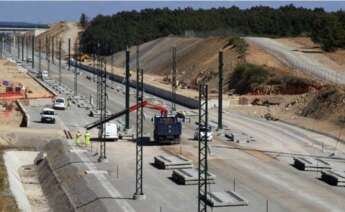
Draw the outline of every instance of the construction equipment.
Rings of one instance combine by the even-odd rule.
[[[88,130],[101,125],[112,120],[120,117],[128,112],[132,112],[140,108],[146,107],[151,109],[160,111],[160,115],[153,116],[154,130],[153,134],[155,142],[159,143],[172,144],[176,144],[180,142],[180,136],[182,133],[182,125],[178,117],[175,115],[168,114],[168,110],[162,106],[153,104],[147,101],[144,101],[140,104],[136,104],[132,106],[127,110],[126,109],[119,112],[111,115],[107,117],[104,121],[97,121],[89,124],[84,127]]]

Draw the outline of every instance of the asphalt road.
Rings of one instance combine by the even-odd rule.
[[[213,211],[266,211],[266,200],[269,200],[269,211],[344,211],[345,205],[344,199],[345,195],[345,188],[331,186],[319,180],[319,173],[306,172],[298,171],[290,165],[291,161],[289,154],[296,153],[326,156],[333,152],[336,141],[331,138],[278,122],[269,122],[265,120],[250,118],[240,114],[227,111],[224,115],[224,124],[235,130],[247,133],[255,138],[256,142],[245,144],[233,144],[229,142],[222,136],[216,138],[211,147],[213,154],[210,158],[210,171],[217,175],[217,183],[209,188],[213,191],[232,190],[235,178],[236,191],[249,201],[249,206],[226,208],[214,208]],[[182,149],[183,154],[195,160],[197,159],[197,143],[191,139],[193,132],[195,118],[191,124],[184,125],[184,133],[182,139],[182,145],[172,146],[146,146],[144,152],[144,190],[147,197],[146,201],[134,201],[129,199],[134,192],[135,174],[135,155],[134,144],[129,142],[120,142],[107,145],[108,149],[108,168],[113,177],[112,183],[123,197],[123,201],[127,201],[135,211],[196,211],[196,186],[178,186],[169,179],[171,172],[157,169],[150,165],[155,155],[167,152],[179,153]],[[56,123],[58,128],[61,122],[62,128],[82,129],[86,122],[91,121],[85,118],[86,113],[84,109],[74,107],[69,111],[59,112],[60,122]],[[120,111],[124,106],[124,97],[122,93],[110,89],[108,105],[111,112]],[[78,81],[78,89],[81,95],[96,95],[95,83],[88,81],[83,73]],[[73,73],[63,70],[63,83],[73,89]],[[282,152],[287,154],[275,154],[235,149],[241,147]],[[145,132],[149,132],[153,129],[150,121],[145,120]],[[344,147],[340,146],[337,153],[337,157],[344,157],[343,151]],[[56,67],[52,66],[51,77],[57,79]],[[345,168],[344,161],[336,161],[336,166]],[[29,113],[34,117],[40,109],[32,109]],[[211,120],[216,120],[215,111],[210,110]],[[47,128],[49,125],[33,125],[37,127]],[[150,111],[146,111],[148,116],[153,115]],[[133,114],[131,124],[135,122]],[[95,166],[102,167],[102,163]]]

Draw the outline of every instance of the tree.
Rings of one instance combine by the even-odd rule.
[[[83,12],[80,17],[80,24],[83,28],[87,28],[86,27],[88,24],[88,18]]]

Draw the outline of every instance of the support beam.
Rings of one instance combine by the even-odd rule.
[[[129,109],[130,101],[130,52],[128,48],[126,50],[126,67],[125,86],[126,86],[125,91],[125,108],[127,111],[125,115],[125,128],[128,129],[129,129],[130,113],[128,110]],[[137,53],[138,55],[138,52]]]
[[[71,51],[70,53],[71,49],[71,38],[69,38],[68,41],[68,70],[70,70],[70,66],[71,66],[70,62],[71,56]]]
[[[41,45],[41,41],[39,38],[39,74],[42,74],[41,63],[41,53],[42,49]]]
[[[59,56],[58,54],[59,60],[59,83],[60,87],[62,82],[61,70],[61,66],[62,54],[61,50],[62,52],[62,43],[60,38],[59,43]]]
[[[223,129],[222,115],[223,111],[223,65],[224,67],[223,58],[223,50],[219,51],[219,81],[218,98],[218,129]]]
[[[55,64],[54,58],[55,54],[54,56],[55,51],[54,53],[55,50],[54,48],[55,44],[55,40],[54,37],[52,37],[51,44],[51,58],[52,64]]]
[[[143,190],[143,118],[144,114],[143,111],[143,107],[140,107],[136,112],[136,188],[135,192],[133,196],[134,199],[145,199],[145,196]],[[137,105],[141,105],[144,100],[143,74],[143,70],[138,68],[137,73],[136,95],[136,97]],[[137,60],[139,57],[139,48],[137,45]],[[140,66],[139,61],[137,61],[137,68]]]
[[[21,50],[21,60],[24,61],[24,36],[22,36],[21,39],[21,47],[22,45]]]
[[[75,61],[76,65],[75,63],[74,78],[74,96],[77,96],[78,94],[78,86],[77,79],[78,81],[78,76],[77,74],[78,70],[77,66],[78,62],[77,58],[75,56]],[[77,55],[77,53],[78,47],[76,47],[75,51],[75,55]]]
[[[203,83],[202,82],[199,86],[199,137],[199,149],[198,159],[199,163],[198,171],[199,169],[198,190],[198,212],[207,212],[207,205],[205,199],[207,195],[208,190],[207,185],[208,187],[208,158],[207,133],[202,134],[202,130],[200,129],[205,129],[207,132],[208,126],[208,85]]]
[[[101,64],[102,68],[100,70],[101,79],[100,94],[100,122],[104,122],[107,117],[106,110],[107,112],[107,106],[106,108],[107,100],[107,77],[106,64],[106,60],[104,59],[100,61],[102,65]],[[99,131],[99,136],[98,136],[101,142],[100,143],[100,152],[98,160],[100,162],[106,159],[107,158],[106,153],[106,132],[105,134],[106,128],[106,123],[103,123]]]
[[[176,111],[176,106],[175,102],[176,94],[177,85],[176,74],[176,46],[172,47],[172,74],[171,78],[172,82],[172,99],[171,104],[172,102],[172,106],[171,110],[173,111]]]
[[[19,36],[16,37],[17,41],[17,49],[18,61],[20,58],[20,41]]]
[[[34,56],[35,50],[35,37],[36,36],[32,35],[31,48],[32,46],[32,69],[36,68],[35,67],[35,61],[34,63],[35,59],[35,54]]]

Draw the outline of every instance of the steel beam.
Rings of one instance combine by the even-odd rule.
[[[171,104],[172,102],[172,106],[171,110],[173,111],[176,111],[176,106],[175,102],[176,96],[177,83],[176,76],[176,46],[172,47],[172,78],[171,76],[172,84],[172,99]]]
[[[218,129],[223,129],[222,115],[223,111],[223,76],[223,69],[224,65],[223,60],[223,50],[219,51],[219,81],[218,98]]]
[[[35,36],[33,33],[32,38],[31,44],[32,50],[32,69],[34,69],[35,65],[34,60],[35,62],[35,54],[34,56],[35,50]]]
[[[199,139],[198,157],[199,165],[198,170],[199,174],[198,178],[198,212],[207,212],[207,205],[205,199],[207,195],[208,190],[207,185],[208,187],[208,155],[207,136],[208,134],[204,132],[204,135],[202,135],[202,130],[200,129],[205,129],[206,132],[208,128],[208,85],[202,82],[199,86],[199,123],[198,121],[199,127],[199,132],[198,141]]]
[[[126,50],[126,67],[125,86],[125,106],[126,110],[130,109],[129,108],[130,102],[130,52],[128,48]],[[129,111],[126,112],[125,117],[125,128],[128,129],[129,129],[130,113]]]

